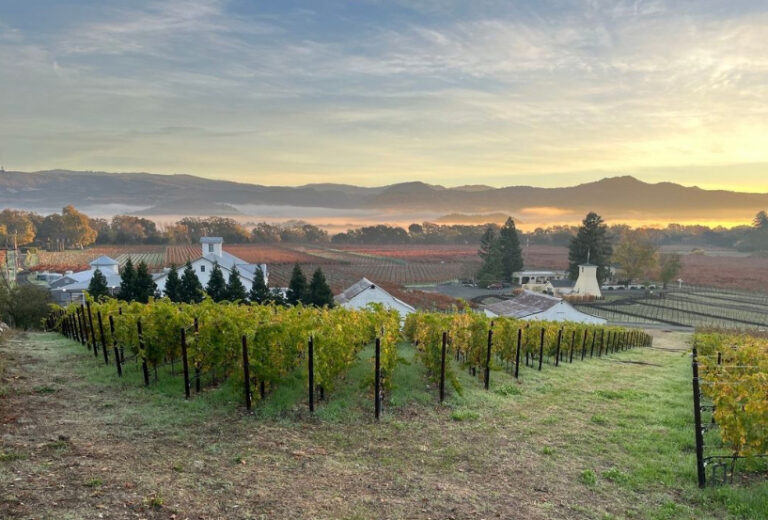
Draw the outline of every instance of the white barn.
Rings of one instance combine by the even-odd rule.
[[[211,272],[215,264],[218,264],[227,281],[233,268],[237,267],[241,280],[247,291],[251,289],[257,269],[261,268],[265,283],[268,283],[268,272],[266,264],[251,264],[223,250],[223,237],[201,237],[201,256],[190,263],[194,270],[204,289],[209,280]],[[154,280],[157,285],[157,290],[164,294],[169,269],[165,269],[162,273],[155,276]],[[184,266],[177,266],[181,278]]]
[[[592,324],[606,324],[605,319],[579,311],[563,299],[530,291],[525,291],[515,298],[484,306],[484,313],[489,317],[509,317],[524,320],[536,320],[562,322],[572,322]]]
[[[83,301],[83,294],[88,288],[91,280],[96,270],[99,270],[105,276],[110,293],[114,295],[115,291],[119,288],[121,281],[121,277],[119,273],[119,263],[115,260],[107,256],[100,256],[89,263],[90,269],[83,271],[73,273],[69,272],[49,284],[52,299],[55,303],[62,304],[66,304],[75,301]]]
[[[389,309],[397,310],[403,320],[408,314],[415,312],[415,308],[392,295],[366,278],[362,279],[334,297],[334,301],[343,307],[353,309],[362,309],[371,303],[378,303]]]

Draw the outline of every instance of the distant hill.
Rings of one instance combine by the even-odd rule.
[[[119,173],[53,170],[37,172],[8,171],[0,173],[0,203],[4,207],[13,207],[42,212],[58,211],[68,203],[86,211],[90,207],[130,207],[132,213],[150,215],[232,215],[238,213],[237,206],[284,206],[302,208],[326,208],[336,210],[375,210],[436,216],[454,213],[475,214],[519,214],[524,222],[529,212],[539,208],[554,208],[569,215],[582,215],[593,209],[607,218],[701,219],[709,221],[728,216],[748,219],[761,209],[768,208],[768,195],[686,187],[672,183],[646,183],[629,176],[614,177],[570,187],[548,188],[517,186],[498,188],[476,185],[451,188],[418,182],[403,183],[371,188],[340,184],[310,184],[296,187],[270,186],[207,179],[184,174],[164,175],[145,173]]]

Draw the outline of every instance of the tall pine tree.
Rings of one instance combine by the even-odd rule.
[[[99,269],[96,269],[89,283],[88,290],[89,295],[95,300],[98,300],[103,297],[109,296],[109,290],[106,277]]]
[[[483,261],[482,265],[477,274],[477,281],[480,286],[485,287],[492,283],[500,281],[503,276],[503,263],[500,239],[494,226],[488,226],[482,236],[480,247],[478,254]]]
[[[210,298],[217,302],[227,299],[226,283],[221,269],[217,263],[214,263],[213,269],[212,269],[208,283],[206,286],[206,292]]]
[[[264,279],[264,276],[261,268],[257,268],[254,275],[254,280],[249,295],[249,299],[252,303],[263,304],[270,301],[270,291]]]
[[[180,297],[182,302],[191,303],[198,303],[202,301],[204,297],[204,293],[201,283],[189,261],[187,261],[182,275],[181,282]]]
[[[320,307],[326,306],[330,308],[334,305],[333,295],[331,290],[321,269],[317,268],[312,277],[309,288],[309,300],[310,304]]]
[[[124,266],[121,275],[121,282],[119,292],[118,294],[119,298],[125,301],[131,301],[135,299],[135,294],[136,272],[130,257],[129,257]]]
[[[569,275],[571,279],[578,279],[579,265],[590,263],[598,266],[597,273],[598,283],[602,284],[610,275],[610,268],[609,264],[613,251],[608,236],[608,228],[600,216],[594,212],[590,212],[586,216],[578,230],[577,235],[571,239],[569,250]]]
[[[236,266],[233,266],[229,276],[226,288],[226,299],[233,301],[245,301],[247,297],[247,294],[244,286],[241,280],[239,272]]]
[[[287,303],[291,305],[296,305],[300,303],[307,304],[308,302],[308,291],[307,280],[298,263],[296,263],[293,269],[286,297]]]
[[[503,265],[501,249],[498,241],[496,239],[489,249],[486,255],[483,263],[477,275],[477,283],[482,287],[486,287],[491,284],[501,280],[503,273]]]
[[[136,270],[136,275],[134,287],[134,300],[144,303],[148,303],[150,297],[154,297],[157,289],[157,287],[149,272],[147,264],[143,261],[141,261]]]
[[[485,260],[490,253],[491,249],[496,241],[497,240],[497,236],[495,227],[489,225],[486,229],[481,237],[481,241],[480,248],[478,254],[481,259]]]
[[[501,271],[502,279],[507,282],[512,282],[514,272],[522,270],[523,264],[522,253],[514,221],[510,216],[499,232],[499,237],[498,242],[500,251],[502,268]]]
[[[167,276],[164,290],[165,296],[169,298],[173,302],[183,302],[182,293],[181,280],[178,273],[177,267],[173,264],[172,264]]]

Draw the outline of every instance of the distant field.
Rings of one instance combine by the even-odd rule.
[[[365,276],[379,283],[398,285],[438,283],[468,277],[480,266],[476,245],[394,245],[235,244],[224,246],[225,250],[249,262],[268,264],[274,285],[287,285],[293,264],[299,262],[308,271],[321,267],[335,289],[346,286]],[[745,257],[743,253],[725,249],[699,250],[688,247],[678,249],[683,255],[683,270],[680,276],[686,283],[726,288],[763,291],[768,293],[768,257]],[[88,262],[101,255],[108,255],[123,263],[130,257],[136,262],[143,260],[153,269],[159,269],[172,263],[179,265],[200,255],[200,245],[129,245],[123,246],[99,246],[82,250],[73,250],[62,252],[41,252],[27,258],[27,266],[34,270],[80,270],[88,268]],[[568,264],[568,252],[566,247],[534,245],[523,250],[526,268],[565,269]],[[675,248],[664,247],[663,251],[671,251]]]
[[[712,287],[683,286],[680,290],[676,288],[647,295],[630,293],[623,295],[611,294],[606,300],[576,305],[585,312],[603,317],[612,322],[617,322],[644,325],[657,324],[677,326],[731,328],[750,329],[768,327],[768,295],[759,293]]]

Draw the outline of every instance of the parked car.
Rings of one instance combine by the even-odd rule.
[[[501,283],[494,283],[488,285],[488,289],[501,289],[503,288],[503,284]]]

